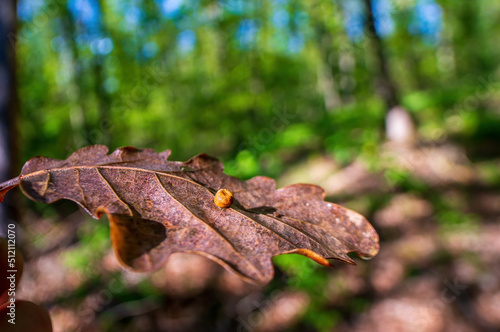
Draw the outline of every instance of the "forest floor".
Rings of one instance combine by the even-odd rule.
[[[69,212],[61,219],[24,215],[20,235],[26,260],[25,272],[20,285],[20,297],[45,305],[50,311],[55,331],[332,331],[401,332],[420,331],[433,332],[500,331],[500,159],[490,158],[472,162],[462,148],[447,144],[412,147],[384,146],[376,164],[358,160],[346,167],[341,167],[327,156],[312,157],[293,166],[277,181],[280,186],[298,182],[319,184],[324,188],[330,201],[343,205],[364,214],[377,230],[381,239],[380,253],[371,261],[357,260],[357,266],[338,263],[334,269],[324,268],[298,255],[292,263],[276,258],[276,278],[268,287],[258,287],[244,282],[204,257],[184,254],[174,254],[162,269],[152,274],[134,274],[121,269],[112,253],[106,223],[90,220],[81,212],[72,210],[63,203],[57,203]]]

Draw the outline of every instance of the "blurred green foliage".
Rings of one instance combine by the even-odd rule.
[[[31,1],[20,1],[20,26],[18,39],[19,81],[22,114],[19,121],[23,161],[34,155],[46,155],[63,158],[76,149],[89,144],[106,144],[113,148],[124,145],[173,150],[173,158],[182,160],[204,151],[228,161],[228,171],[243,178],[259,174],[279,175],[288,159],[295,160],[308,151],[322,150],[332,154],[342,163],[348,163],[361,153],[373,158],[383,137],[384,103],[377,93],[377,62],[369,36],[365,30],[351,37],[349,16],[364,15],[352,10],[343,1],[197,1],[167,6],[161,1],[44,1],[31,11],[23,10]],[[415,115],[423,136],[431,140],[437,129],[469,137],[476,135],[484,113],[499,119],[484,104],[496,87],[496,60],[500,52],[496,21],[499,5],[481,1],[473,6],[449,1],[420,1],[438,6],[442,26],[433,34],[424,29],[434,23],[421,18],[414,22],[421,4],[417,1],[379,1],[373,2],[390,4],[380,16],[380,20],[388,15],[394,30],[381,36],[392,76],[400,91],[402,105]],[[446,112],[475,94],[479,90],[478,102],[471,100],[460,110],[461,119],[447,126]],[[324,100],[336,95],[333,110]],[[413,32],[415,24],[425,26]],[[475,14],[474,19],[460,20]]]
[[[95,0],[37,1],[21,0],[19,4],[20,24],[17,39],[18,77],[21,111],[18,121],[22,162],[37,154],[63,159],[80,147],[91,144],[105,144],[112,148],[129,145],[159,150],[172,149],[172,160],[185,160],[203,151],[224,160],[227,173],[244,178],[260,175],[277,177],[292,164],[315,154],[328,154],[342,167],[360,156],[377,171],[380,148],[385,139],[384,124],[387,106],[380,92],[379,65],[372,37],[362,25],[366,14],[362,1],[302,0],[272,1],[177,1],[99,1]],[[477,148],[482,145],[492,146],[500,138],[499,87],[500,29],[500,3],[492,1],[407,1],[379,0],[379,20],[393,25],[392,30],[379,35],[391,76],[397,88],[401,103],[415,119],[420,137],[428,143],[449,139],[463,144],[477,158],[483,160],[491,153]],[[286,255],[273,260],[287,276],[290,288],[307,291],[312,300],[305,317],[306,325],[319,331],[329,331],[343,314],[325,306],[324,289],[331,273],[302,256]],[[66,252],[64,259],[72,269],[87,271],[109,247],[109,231],[104,223],[89,222],[79,230],[77,246]],[[445,228],[472,227],[477,217],[462,212],[445,198],[431,195],[437,222]],[[385,169],[386,180],[393,187],[427,196],[430,189],[404,169]],[[480,168],[491,184],[500,184],[498,164],[486,162]],[[354,312],[363,312],[367,299],[356,298],[348,306]],[[31,204],[32,208],[48,217],[55,216],[54,207]],[[155,293],[146,281],[136,288],[144,297]],[[370,211],[384,199],[370,196]]]
[[[109,227],[104,223],[96,222],[89,218],[88,222],[84,224],[79,228],[77,233],[78,239],[78,244],[72,248],[64,252],[62,259],[66,266],[79,272],[83,272],[87,275],[91,275],[92,273],[96,273],[97,270],[91,268],[99,263],[109,248]]]

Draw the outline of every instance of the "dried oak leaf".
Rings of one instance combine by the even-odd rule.
[[[75,152],[66,161],[42,157],[35,157],[26,162],[19,176],[0,185],[0,202],[7,191],[19,185],[25,195],[37,202],[51,203],[60,199],[69,199],[79,204],[95,219],[106,213],[110,222],[111,238],[116,255],[122,263],[136,271],[151,271],[159,268],[173,252],[187,252],[207,256],[231,271],[235,271],[248,281],[264,284],[271,280],[274,273],[271,258],[279,254],[296,253],[306,256],[325,266],[332,266],[328,258],[355,264],[346,254],[353,251],[363,258],[370,258],[377,254],[379,247],[377,233],[363,216],[339,205],[324,201],[325,191],[316,185],[298,184],[276,189],[274,180],[259,176],[246,181],[224,174],[222,162],[205,154],[198,155],[186,162],[167,161],[170,150],[158,153],[150,149],[141,150],[130,147],[120,148],[108,155],[108,147],[96,145],[83,148]],[[221,208],[214,203],[214,194],[221,189],[228,189],[234,196],[234,202],[229,208]]]

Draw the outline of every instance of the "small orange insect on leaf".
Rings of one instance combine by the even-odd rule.
[[[214,201],[215,205],[222,208],[226,208],[230,207],[233,203],[234,201],[234,197],[230,190],[225,189],[221,189],[215,194]]]

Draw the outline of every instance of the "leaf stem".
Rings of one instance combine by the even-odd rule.
[[[0,183],[0,191],[8,190],[19,185],[20,180],[19,177],[15,177],[17,178],[14,178],[2,183]]]

